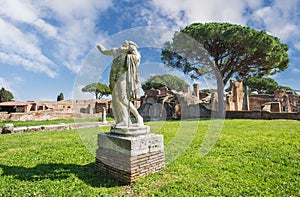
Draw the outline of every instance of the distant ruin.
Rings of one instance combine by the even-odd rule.
[[[165,120],[185,118],[196,118],[205,117],[209,119],[212,107],[211,95],[205,94],[207,96],[203,96],[199,91],[199,84],[194,84],[192,93],[190,90],[190,86],[186,85],[184,92],[178,92],[174,90],[171,90],[166,87],[163,87],[159,89],[155,89],[147,90],[144,96],[141,97],[141,106],[139,109],[140,114],[142,115],[145,121],[161,120]]]
[[[211,112],[217,110],[218,97],[216,92],[210,93],[199,90],[199,84],[193,84],[193,89],[191,92],[189,84],[185,86],[184,92],[179,92],[163,87],[159,89],[153,89],[146,91],[144,96],[141,99],[140,113],[146,121],[175,119],[184,118],[210,118]],[[242,82],[230,80],[230,91],[224,100],[226,103],[226,118],[239,118],[262,119],[293,119],[300,120],[300,108],[300,96],[291,94],[285,90],[278,90],[269,95],[265,94],[249,94],[247,87],[244,87]]]
[[[140,101],[135,101],[134,103],[139,112],[143,117],[145,121],[162,120],[169,120],[185,118],[210,118],[212,111],[217,110],[217,93],[209,93],[199,90],[199,84],[194,84],[191,91],[189,84],[185,86],[184,92],[179,92],[163,87],[159,89],[152,89],[145,92]],[[263,119],[300,119],[300,95],[291,94],[291,91],[281,90],[277,90],[272,94],[248,94],[247,87],[244,87],[242,82],[232,80],[230,83],[230,91],[224,100],[226,104],[226,118],[240,118]],[[0,122],[6,120],[20,121],[31,120],[40,120],[92,118],[101,118],[104,106],[108,115],[112,115],[110,99],[103,99],[99,100],[74,100],[52,101],[38,101],[16,102],[8,102],[0,103]]]
[[[104,107],[107,109],[107,113],[111,113],[110,99],[103,99],[99,100],[73,100],[51,101],[38,101],[16,102],[6,102],[0,103],[0,122],[4,120],[20,121],[31,120],[45,120],[62,119],[85,118],[100,118]]]
[[[235,81],[231,80],[230,83],[230,87],[231,91],[229,93],[226,98],[226,110],[229,111],[243,111],[241,110],[255,111],[259,110],[271,112],[300,112],[300,96],[298,95],[291,94],[292,91],[282,90],[277,90],[272,94],[252,94],[248,95],[248,91],[247,87],[244,88],[242,82]]]

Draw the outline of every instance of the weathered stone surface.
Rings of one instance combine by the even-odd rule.
[[[12,124],[4,124],[2,128],[2,132],[0,133],[5,134],[14,133],[14,125]]]
[[[136,156],[142,154],[150,152],[161,151],[163,151],[163,136],[161,135],[154,134],[150,134],[135,136],[129,136],[119,135],[112,133],[100,133],[98,136],[98,147],[101,148],[112,150],[132,156]]]
[[[41,126],[30,126],[26,128],[28,129],[28,131],[32,132],[36,132],[41,131]]]
[[[240,111],[244,109],[244,92],[243,83],[242,81],[238,81],[230,80],[230,86],[231,90],[229,94],[226,99],[226,109],[230,111]]]
[[[111,129],[111,133],[120,134],[127,136],[135,136],[143,134],[147,134],[150,133],[150,127],[148,126],[136,126],[132,125],[129,127],[126,126],[122,127],[120,126],[116,127],[112,127]]]
[[[164,161],[165,160],[163,142],[163,136],[155,134],[147,134],[143,135],[131,136],[120,135],[113,133],[100,133],[98,136],[98,148],[96,154],[96,163],[95,168],[100,171],[116,179],[117,180],[127,184],[134,182],[138,177],[145,176],[151,173],[158,171],[165,166]]]
[[[66,124],[59,124],[55,125],[45,125],[41,126],[41,130],[44,131],[52,131],[63,130],[67,130],[68,128]]]
[[[15,128],[14,129],[14,133],[19,133],[26,132],[28,129],[28,127],[17,127]]]

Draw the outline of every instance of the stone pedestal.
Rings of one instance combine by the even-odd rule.
[[[137,131],[136,128],[129,129],[126,134],[120,134],[122,129],[117,129],[112,129],[110,133],[99,133],[98,138],[98,148],[96,154],[96,169],[116,179],[117,180],[126,184],[130,184],[139,177],[146,176],[151,173],[158,171],[165,166],[164,161],[165,156],[164,155],[163,136],[156,134],[145,133],[145,130],[149,132],[149,127],[144,126],[142,131]],[[144,133],[139,135],[134,135],[133,132],[140,133]],[[130,135],[127,133],[130,132]]]

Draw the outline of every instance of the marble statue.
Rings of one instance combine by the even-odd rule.
[[[109,85],[112,92],[112,108],[116,123],[115,128],[119,127],[144,126],[143,119],[138,112],[136,108],[131,101],[138,100],[140,95],[139,94],[140,90],[139,87],[140,83],[139,78],[138,67],[140,63],[140,54],[137,49],[138,49],[138,45],[132,41],[126,41],[122,45],[117,48],[107,49],[100,45],[97,45],[98,50],[105,55],[113,56],[113,62],[111,67],[110,76],[110,83]],[[137,123],[133,125],[131,121],[129,111],[136,117]]]

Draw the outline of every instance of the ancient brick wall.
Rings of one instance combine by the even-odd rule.
[[[276,100],[274,100],[274,95],[266,95],[268,94],[263,95],[263,94],[258,95],[254,94],[250,94],[252,95],[249,95],[249,106],[251,111],[257,110],[261,110],[261,106],[266,103],[268,102],[272,102]]]
[[[275,113],[263,111],[227,111],[226,114],[226,118],[229,119],[264,119],[268,120],[277,119],[283,119],[296,120],[300,120],[300,113]]]
[[[0,122],[7,120],[17,121],[36,120],[49,120],[62,119],[85,118],[100,118],[102,114],[103,108],[104,106],[107,110],[107,114],[111,113],[110,99],[104,99],[102,100],[66,100],[55,102],[57,101],[38,101],[27,107],[27,110],[21,109],[14,113],[0,112]]]

